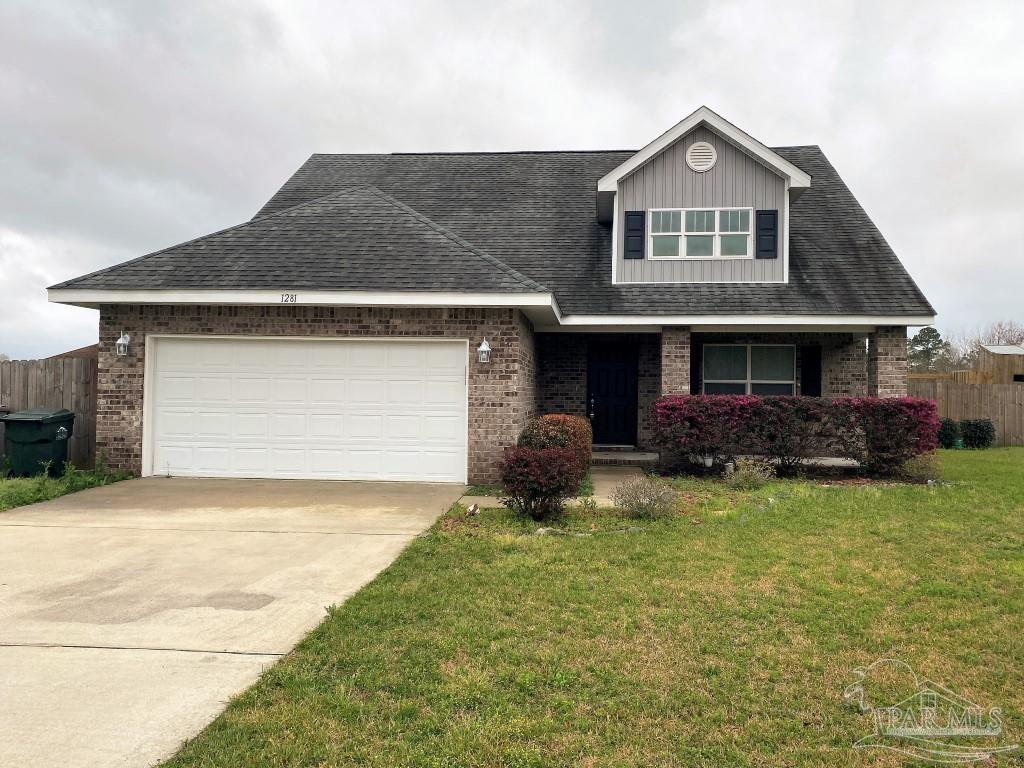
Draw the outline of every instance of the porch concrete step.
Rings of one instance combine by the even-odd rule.
[[[606,450],[593,450],[592,455],[592,466],[617,466],[652,467],[659,462],[660,456],[657,452]]]

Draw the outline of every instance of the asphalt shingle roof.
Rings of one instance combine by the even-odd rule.
[[[790,272],[788,284],[749,284],[611,285],[611,227],[596,222],[596,180],[632,156],[633,151],[362,155],[314,154],[248,223],[58,286],[81,288],[129,289],[206,287],[223,289],[294,288],[389,290],[553,291],[564,314],[773,314],[931,315],[935,312],[818,146],[775,148],[777,153],[812,176],[812,185],[791,206]]]

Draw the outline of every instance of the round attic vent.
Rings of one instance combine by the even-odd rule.
[[[714,166],[717,159],[717,153],[714,147],[709,143],[701,141],[693,144],[687,149],[685,158],[688,166],[693,170],[697,172],[705,172],[709,170]]]

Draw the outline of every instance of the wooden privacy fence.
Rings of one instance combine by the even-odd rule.
[[[996,433],[996,445],[1003,446],[1024,445],[1024,384],[975,384],[944,380],[910,379],[908,383],[908,392],[910,396],[936,400],[939,416],[958,420],[976,418],[987,418],[992,420]]]
[[[52,358],[43,360],[0,361],[0,406],[12,412],[33,408],[67,408],[75,413],[74,431],[68,447],[70,462],[81,468],[92,468],[95,459],[97,360],[84,358]],[[3,425],[0,423],[0,453],[3,452]]]

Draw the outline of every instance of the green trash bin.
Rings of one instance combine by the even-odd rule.
[[[68,452],[68,441],[73,432],[74,413],[66,409],[57,410],[38,408],[8,414],[0,417],[5,425],[5,451],[10,463],[11,474],[17,476],[30,476],[40,474],[48,464],[50,474],[55,477],[64,473]]]

